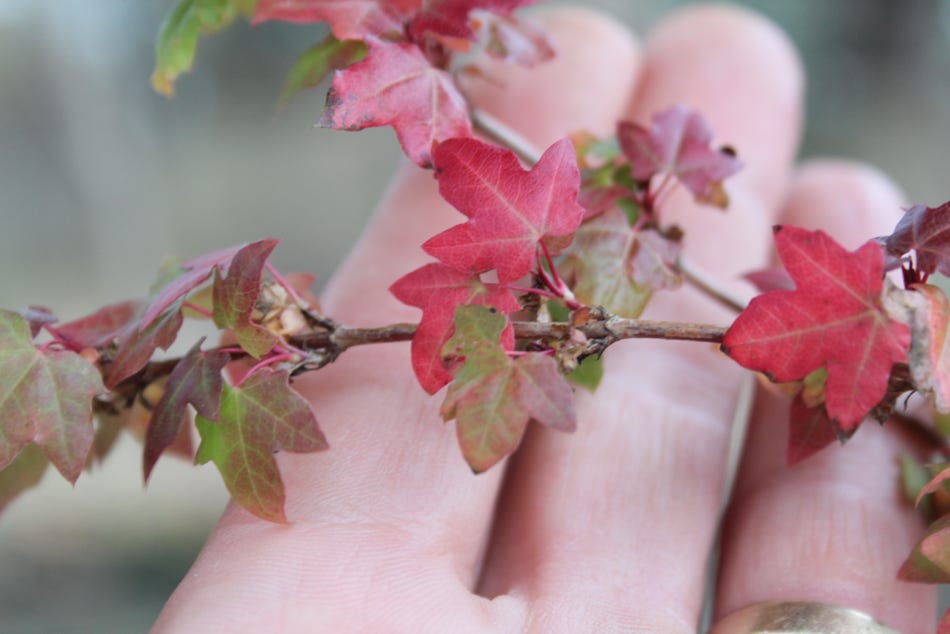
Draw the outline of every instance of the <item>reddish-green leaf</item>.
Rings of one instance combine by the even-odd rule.
[[[342,69],[364,58],[367,50],[364,44],[357,40],[340,40],[330,34],[323,41],[307,50],[296,60],[287,77],[278,100],[278,109],[285,107],[298,93],[305,89],[317,86],[333,71]]]
[[[928,529],[927,533],[917,545],[903,564],[898,573],[898,577],[905,581],[932,583],[950,583],[950,516],[944,516],[933,523]]]
[[[884,239],[888,252],[893,255],[899,257],[911,251],[916,252],[916,269],[927,274],[937,271],[945,275],[950,275],[950,200],[942,205],[932,208],[921,205],[915,205],[906,212],[897,225],[893,233]]]
[[[191,404],[202,417],[212,420],[219,419],[222,388],[222,371],[231,357],[226,353],[216,351],[204,352],[200,351],[203,338],[179,361],[170,375],[161,398],[155,406],[145,437],[144,456],[144,475],[146,482],[156,462],[163,452],[174,443],[187,416],[186,405]]]
[[[384,42],[375,38],[367,38],[368,54],[364,60],[335,73],[327,98],[326,109],[317,124],[322,127],[346,130],[355,130],[392,125],[406,155],[421,166],[429,166],[432,160],[431,153],[433,142],[459,137],[470,137],[472,133],[467,104],[455,85],[452,76],[447,72],[433,67],[415,44]]]
[[[285,523],[283,485],[273,453],[282,450],[299,453],[315,452],[328,447],[308,402],[290,387],[288,372],[263,367],[246,378],[239,388],[224,385],[220,405],[220,416],[216,422],[200,416],[195,419],[202,441],[195,458],[198,463],[214,462],[234,500],[253,514],[272,521]]]
[[[251,355],[258,358],[269,352],[281,340],[276,334],[251,321],[251,315],[255,308],[261,291],[262,274],[265,262],[277,244],[278,240],[268,239],[252,243],[241,249],[234,255],[228,268],[227,277],[222,277],[220,270],[216,268],[213,291],[213,316],[215,325],[221,328],[229,328],[233,330],[240,346]]]
[[[873,407],[884,397],[893,364],[906,361],[910,338],[910,328],[886,315],[881,303],[884,256],[881,246],[872,240],[853,253],[846,250],[821,231],[812,232],[794,227],[776,227],[776,245],[781,259],[796,285],[793,291],[772,291],[756,297],[725,334],[722,348],[743,367],[764,372],[776,381],[796,381],[824,365],[828,372],[825,395],[828,415],[847,433],[853,431]]]
[[[521,309],[518,301],[511,292],[496,284],[482,282],[478,277],[438,263],[431,263],[413,271],[396,281],[390,288],[395,297],[404,303],[421,308],[424,313],[412,341],[411,350],[413,369],[422,387],[429,393],[435,393],[452,379],[442,359],[442,348],[454,330],[455,311],[458,306],[473,304],[493,307],[505,315]],[[502,332],[501,341],[506,348],[513,347],[513,332],[509,324]]]
[[[242,249],[246,245],[237,245],[198,257],[181,264],[177,272],[163,273],[162,277],[168,275],[171,279],[160,287],[154,295],[142,316],[141,328],[146,328],[157,318],[176,302],[183,299],[192,291],[207,281],[211,276],[215,269],[228,267],[235,253]]]
[[[654,290],[676,287],[681,281],[673,266],[679,251],[679,242],[665,238],[653,230],[633,231],[621,209],[614,207],[587,221],[577,230],[574,243],[568,249],[562,268],[564,274],[571,280],[574,293],[585,304],[603,307],[611,313],[628,318],[636,318],[642,313]]]
[[[940,621],[938,625],[938,629],[936,634],[950,634],[950,608],[944,614]]]
[[[143,368],[149,361],[157,348],[167,350],[175,340],[183,321],[181,306],[183,299],[179,299],[146,327],[134,324],[124,330],[118,342],[116,354],[108,368],[105,380],[106,386],[111,389]]]
[[[0,512],[4,509],[9,503],[21,493],[37,485],[41,480],[46,471],[49,461],[40,448],[36,445],[30,445],[23,449],[12,462],[0,471]]]
[[[576,425],[571,387],[560,373],[553,357],[540,353],[524,355],[512,360],[497,342],[506,321],[504,317],[483,307],[459,307],[456,316],[456,334],[445,344],[444,353],[448,355],[462,353],[464,360],[447,392],[441,411],[444,420],[456,419],[458,440],[465,459],[476,473],[484,471],[515,450],[520,443],[528,423],[532,420],[562,431],[573,431]]]
[[[444,198],[469,218],[468,222],[453,227],[433,237],[422,245],[425,250],[450,266],[475,273],[496,269],[500,283],[510,283],[527,274],[535,261],[538,245],[542,240],[553,256],[569,244],[583,217],[585,211],[578,203],[579,173],[573,148],[569,140],[564,139],[552,145],[530,171],[523,170],[516,156],[510,151],[473,139],[454,139],[436,146],[434,157],[440,192]]]
[[[809,408],[802,400],[802,395],[798,394],[791,403],[789,414],[789,439],[786,457],[788,466],[795,465],[839,439],[834,424],[829,418],[822,404]]]
[[[620,122],[617,134],[622,150],[630,161],[634,178],[645,181],[657,174],[672,174],[693,193],[697,200],[724,206],[727,201],[721,188],[721,181],[740,170],[741,164],[730,150],[711,148],[712,132],[701,115],[680,105],[676,105],[655,115],[650,129],[630,122]]]
[[[105,391],[100,374],[94,366],[77,354],[67,351],[38,349],[33,345],[28,323],[19,313],[0,310],[0,469],[7,467],[30,442],[41,446],[45,454],[67,480],[74,483],[81,472],[93,441],[92,398]]]
[[[179,75],[191,69],[200,35],[215,32],[227,27],[239,16],[250,17],[256,0],[182,0],[166,18],[161,28],[156,46],[156,57],[155,68],[151,77],[151,83],[154,90],[170,98],[174,92],[174,82]]]
[[[397,39],[403,36],[404,22],[422,7],[422,0],[259,0],[253,20],[254,24],[269,20],[277,20],[300,23],[327,22],[334,36],[341,40],[351,39],[358,40],[373,36],[391,39]]]
[[[108,305],[86,316],[61,325],[55,328],[56,336],[65,343],[77,350],[85,348],[101,348],[117,342],[132,327],[134,322],[141,312],[142,308],[142,303],[138,301],[126,301],[119,303]]]
[[[909,356],[911,373],[918,390],[933,392],[935,408],[941,413],[950,413],[950,337],[948,331],[950,327],[950,302],[944,292],[938,287],[925,284],[914,285],[915,295],[911,295],[907,298],[919,305],[916,310],[912,310],[911,326],[912,330],[912,342]]]

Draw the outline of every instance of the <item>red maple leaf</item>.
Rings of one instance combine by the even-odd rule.
[[[474,304],[493,307],[503,314],[508,314],[521,309],[518,301],[510,291],[496,284],[482,282],[478,277],[439,263],[431,263],[418,268],[396,281],[389,289],[401,302],[423,309],[423,316],[411,343],[411,353],[413,369],[422,387],[429,393],[435,393],[452,379],[452,375],[446,368],[442,358],[442,347],[453,333],[456,308],[463,305]],[[502,334],[502,343],[507,350],[513,347],[513,333],[510,323]]]
[[[351,39],[363,39],[371,36],[397,38],[403,35],[404,23],[422,7],[422,0],[259,0],[253,19],[254,24],[269,20],[277,20],[300,23],[327,22],[334,35],[340,40]]]
[[[417,46],[406,43],[387,43],[371,37],[366,39],[368,53],[365,59],[340,71],[336,71],[327,96],[326,109],[317,124],[322,127],[351,131],[387,125],[392,126],[405,153],[417,164],[427,168],[431,163],[432,143],[458,137],[470,137],[472,132],[467,103],[458,90],[451,75],[432,66]]]
[[[723,340],[723,350],[746,368],[764,372],[776,381],[796,381],[824,365],[828,372],[825,395],[827,412],[845,433],[852,432],[885,394],[893,364],[907,360],[911,332],[908,326],[889,317],[882,307],[884,253],[880,245],[872,240],[853,253],[840,246],[824,232],[776,226],[776,246],[782,262],[796,284],[796,290],[777,290],[757,296],[729,328]]]
[[[701,115],[679,104],[655,115],[649,129],[631,122],[621,122],[618,127],[617,137],[621,147],[631,164],[632,174],[637,180],[646,181],[661,173],[674,175],[700,200],[710,202],[718,201],[720,181],[740,170],[741,164],[730,151],[710,147],[712,132]]]
[[[942,205],[932,208],[921,205],[916,205],[907,210],[892,234],[884,239],[888,252],[893,255],[899,257],[911,251],[916,252],[916,269],[923,273],[928,274],[938,271],[945,275],[950,275],[950,201]]]
[[[529,171],[523,170],[516,156],[510,151],[473,139],[453,139],[437,146],[434,152],[436,171],[441,195],[470,219],[435,236],[423,244],[423,249],[440,260],[458,269],[478,273],[496,268],[500,283],[511,283],[527,274],[535,261],[538,244],[543,240],[551,255],[555,255],[569,244],[584,215],[584,209],[577,203],[580,177],[573,146],[569,140],[563,139],[547,149],[537,164]]]

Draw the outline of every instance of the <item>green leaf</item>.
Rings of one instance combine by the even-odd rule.
[[[572,390],[559,371],[556,362],[551,356],[540,353],[525,354],[512,360],[498,342],[505,323],[505,317],[482,306],[461,306],[456,311],[456,332],[442,350],[447,354],[463,353],[465,359],[447,393],[441,409],[443,420],[456,419],[459,444],[465,458],[475,473],[486,470],[516,449],[530,419],[562,431],[573,431],[576,425]]]
[[[30,329],[25,319],[17,313],[0,309],[0,469],[6,468],[22,450],[32,443],[40,445],[48,458],[68,481],[75,482],[82,470],[93,441],[92,398],[106,391],[97,368],[79,355],[69,351],[37,349],[32,343]]]
[[[251,18],[257,0],[182,0],[168,15],[162,24],[156,44],[156,61],[154,70],[150,80],[153,89],[167,97],[174,96],[174,83],[179,75],[190,70],[193,64],[199,36],[224,29],[241,16]]]
[[[573,372],[567,375],[567,379],[574,384],[584,388],[593,393],[597,388],[603,376],[603,358],[591,355],[584,358]]]
[[[332,71],[342,69],[366,57],[367,46],[360,40],[339,40],[330,33],[322,42],[310,48],[298,57],[288,74],[278,100],[278,110],[282,109],[302,90],[318,86]]]
[[[30,445],[23,450],[7,467],[0,472],[0,510],[4,509],[11,501],[21,493],[37,485],[44,475],[49,462],[39,447],[35,445]]]
[[[255,515],[271,521],[285,523],[284,505],[285,495],[274,452],[280,450],[302,453],[319,451],[328,447],[308,402],[289,386],[289,373],[264,367],[249,375],[239,387],[223,386],[219,420],[213,421],[198,415],[196,425],[202,440],[196,454],[196,462],[202,464],[212,461],[218,468],[228,490],[236,502]]]

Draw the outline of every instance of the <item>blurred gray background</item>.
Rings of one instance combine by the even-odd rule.
[[[298,54],[321,36],[318,28],[283,24],[239,25],[200,44],[196,70],[179,81],[177,98],[168,102],[148,87],[155,32],[173,2],[157,0],[0,0],[0,307],[17,308],[40,302],[68,319],[111,301],[142,295],[165,254],[196,255],[226,245],[267,236],[283,240],[275,259],[283,270],[309,270],[326,279],[357,236],[400,153],[389,129],[350,134],[312,129],[322,105],[322,90],[304,94],[276,119],[273,108],[285,73]],[[215,470],[168,460],[158,466],[148,490],[142,490],[138,446],[126,438],[114,456],[72,488],[54,473],[0,516],[0,632],[144,632],[191,561],[227,498]],[[910,202],[939,203],[950,197],[946,151],[950,135],[950,0],[799,0],[795,2],[742,2],[774,18],[799,45],[809,74],[808,119],[803,155],[842,155],[865,159],[890,172],[905,188]],[[592,1],[641,32],[685,1]]]

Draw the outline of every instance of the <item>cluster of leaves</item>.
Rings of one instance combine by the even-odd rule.
[[[794,465],[836,440],[847,440],[867,418],[884,423],[898,410],[898,400],[912,391],[928,396],[938,418],[950,414],[950,303],[944,290],[926,282],[933,273],[950,271],[950,202],[937,207],[915,206],[906,212],[891,235],[869,241],[851,253],[822,232],[776,226],[776,246],[788,277],[772,275],[757,278],[768,287],[739,315],[724,337],[722,349],[744,367],[762,372],[775,382],[792,382],[788,461]],[[939,583],[950,583],[950,526],[944,511],[938,511],[933,496],[950,494],[950,466],[945,462],[924,467],[909,458],[905,460],[905,484],[934,524],[901,569],[901,579]],[[897,288],[884,274],[900,267],[905,288]],[[950,627],[950,613],[944,617],[944,626]]]
[[[51,462],[67,480],[74,483],[84,469],[103,459],[123,429],[129,429],[144,441],[144,475],[147,481],[159,457],[168,449],[202,462],[214,461],[234,499],[254,514],[282,522],[284,492],[273,453],[278,450],[313,452],[327,447],[310,405],[289,386],[290,370],[314,362],[311,356],[289,344],[287,336],[320,325],[309,303],[274,270],[275,281],[263,279],[266,260],[278,242],[267,239],[164,267],[156,292],[146,301],[129,301],[107,306],[85,317],[60,324],[49,310],[35,306],[21,313],[0,310],[0,507],[37,481]],[[217,328],[231,332],[237,347],[202,350],[202,339],[179,359],[151,361],[158,349],[167,350],[176,340],[185,317],[211,319]],[[257,363],[231,384],[223,374],[229,361],[246,357]],[[194,409],[201,442],[196,454],[191,442],[189,405]]]
[[[535,4],[534,0],[182,0],[163,25],[157,46],[156,67],[151,83],[158,91],[170,96],[175,78],[192,66],[199,34],[224,29],[242,15],[256,24],[272,20],[299,23],[327,23],[331,33],[301,55],[290,72],[278,103],[282,106],[303,88],[319,85],[331,71],[336,71],[327,96],[327,106],[317,125],[338,130],[358,130],[380,126],[392,126],[407,156],[420,165],[431,166],[432,143],[473,135],[468,106],[455,80],[459,73],[478,74],[478,69],[465,59],[473,43],[496,58],[530,66],[550,58],[555,51],[541,29],[531,22],[512,13],[520,7]]]
[[[536,26],[513,13],[536,0],[181,0],[161,28],[152,85],[170,96],[177,76],[191,68],[200,34],[221,30],[237,20],[327,23],[330,33],[297,59],[278,103],[334,74],[319,125],[343,131],[390,125],[409,159],[434,172],[441,195],[468,219],[421,245],[435,260],[401,277],[390,289],[399,300],[423,311],[410,343],[412,367],[423,389],[432,394],[448,386],[440,413],[456,423],[461,452],[476,473],[488,469],[517,448],[531,420],[565,432],[577,426],[568,378],[595,389],[599,356],[616,338],[587,339],[582,328],[592,322],[639,318],[655,290],[679,286],[682,231],[663,222],[662,209],[673,186],[683,185],[698,202],[725,209],[729,201],[722,182],[742,167],[730,146],[714,147],[712,132],[699,114],[677,105],[655,115],[649,125],[622,121],[610,140],[579,135],[559,141],[526,167],[512,151],[477,140],[468,104],[456,78],[480,73],[469,53],[473,45],[498,58],[530,66],[554,55],[551,44]],[[50,462],[71,482],[105,455],[123,428],[143,438],[146,480],[163,452],[173,451],[217,466],[235,500],[254,514],[282,523],[284,492],[274,452],[314,452],[328,447],[309,405],[290,386],[291,375],[324,366],[344,349],[333,340],[343,330],[322,314],[301,285],[288,282],[266,263],[277,241],[263,240],[167,267],[149,300],[115,304],[63,325],[45,308],[0,312],[0,506],[38,480]],[[844,442],[868,418],[884,422],[901,411],[900,398],[915,391],[928,397],[938,418],[950,427],[950,299],[928,280],[933,273],[950,274],[950,207],[949,203],[937,207],[915,206],[907,211],[893,233],[848,252],[823,232],[777,226],[774,240],[785,270],[749,274],[762,292],[739,314],[722,339],[722,350],[738,363],[784,385],[791,395],[788,461],[798,463],[838,439]],[[924,465],[907,459],[904,485],[934,523],[899,573],[903,579],[950,583],[950,464]],[[184,317],[209,318],[236,343],[203,350],[203,339],[179,359],[152,360],[175,342]],[[542,329],[516,336],[517,325],[527,321],[567,327],[567,338]],[[901,269],[903,289],[890,282],[887,272]],[[201,444],[192,446],[192,413]]]

